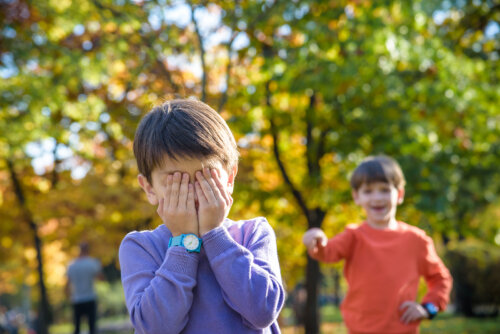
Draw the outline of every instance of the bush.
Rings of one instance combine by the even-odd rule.
[[[115,282],[111,283],[106,281],[100,281],[96,283],[96,287],[98,298],[98,311],[101,317],[105,317],[127,315],[127,312],[124,294],[121,282]]]
[[[465,240],[454,244],[450,244],[446,253],[445,257],[454,280],[454,297],[458,313],[462,313],[466,316],[497,316],[500,303],[500,247],[476,240]]]

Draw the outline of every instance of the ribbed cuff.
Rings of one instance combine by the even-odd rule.
[[[203,246],[206,252],[208,258],[214,258],[221,254],[228,249],[232,247],[235,242],[225,227],[220,226],[206,233],[202,238],[203,242]]]
[[[162,265],[158,270],[157,273],[164,275],[168,272],[174,272],[187,275],[192,277],[196,277],[197,273],[199,258],[199,253],[190,253],[183,247],[172,247],[167,250],[165,259]]]

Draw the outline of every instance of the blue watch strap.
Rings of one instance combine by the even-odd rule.
[[[429,303],[425,303],[421,306],[423,306],[427,312],[429,316],[429,319],[433,319],[437,314],[439,310],[437,306],[432,303],[428,302]]]
[[[168,247],[170,248],[172,246],[182,246],[182,241],[184,237],[184,236],[182,233],[181,235],[174,237],[172,237],[170,238]]]

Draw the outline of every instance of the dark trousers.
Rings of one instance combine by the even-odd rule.
[[[74,318],[74,334],[80,334],[80,327],[81,319],[83,315],[87,316],[89,328],[89,334],[96,334],[97,305],[96,301],[88,301],[90,302],[77,303],[73,304]]]

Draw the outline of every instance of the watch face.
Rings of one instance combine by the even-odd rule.
[[[199,246],[200,242],[198,238],[194,235],[186,235],[183,240],[183,244],[186,249],[191,251],[197,249]]]

